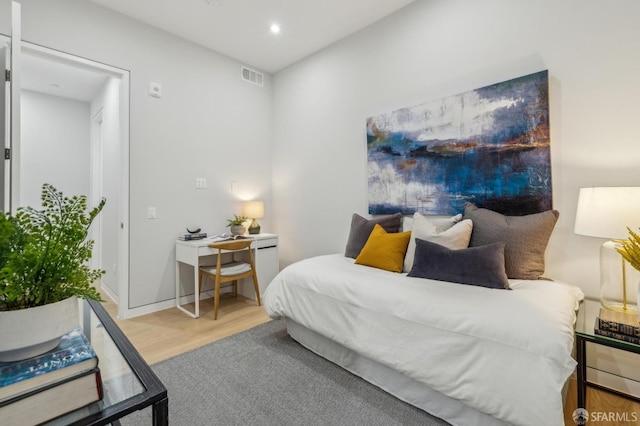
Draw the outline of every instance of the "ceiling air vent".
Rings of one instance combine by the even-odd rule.
[[[242,79],[250,83],[260,86],[264,86],[264,75],[261,73],[246,67],[242,65]]]

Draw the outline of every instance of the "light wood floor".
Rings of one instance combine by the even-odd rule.
[[[200,300],[200,318],[194,319],[175,308],[165,310],[125,320],[117,319],[117,305],[110,301],[102,303],[108,312],[148,364],[153,364],[205,345],[220,339],[251,328],[260,324],[270,321],[263,308],[254,301],[241,296],[235,297],[228,295],[222,295],[217,320],[213,321],[213,299]],[[193,303],[185,306],[193,312]]]
[[[200,302],[201,318],[192,319],[177,309],[173,308],[127,320],[116,319],[117,307],[113,302],[105,302],[104,306],[125,334],[150,365],[261,324],[270,320],[262,307],[257,306],[255,301],[242,297],[222,296],[218,320],[213,320],[213,301],[209,299]],[[593,388],[588,388],[587,401],[587,411],[596,412],[635,413],[640,420],[640,404]],[[565,405],[565,425],[575,425],[572,415],[577,406],[576,389],[576,380],[571,380]],[[587,423],[600,426],[619,425],[631,425],[636,423],[599,421]]]
[[[629,399],[618,397],[610,393],[593,388],[587,387],[587,411],[592,414],[595,412],[611,412],[615,415],[619,414],[631,420],[634,413],[637,419],[637,422],[631,421],[608,421],[600,420],[587,422],[588,425],[606,426],[621,425],[636,425],[640,424],[640,404]],[[575,380],[571,380],[564,408],[565,420],[565,425],[576,425],[571,416],[577,407],[577,385]]]

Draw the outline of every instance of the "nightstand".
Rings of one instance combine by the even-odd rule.
[[[640,354],[640,345],[635,344],[595,334],[594,330],[596,318],[598,317],[601,306],[600,302],[595,300],[584,300],[579,309],[576,324],[576,354],[578,366],[577,367],[577,399],[579,408],[585,408],[586,402],[586,390],[587,386],[595,387],[635,401],[640,401],[640,398],[587,380],[587,355],[586,346],[587,342],[591,344],[606,346],[630,353]]]

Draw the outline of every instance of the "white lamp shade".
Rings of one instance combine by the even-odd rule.
[[[244,216],[245,216],[251,219],[256,219],[264,217],[264,205],[263,201],[249,201],[244,204]]]
[[[640,187],[595,187],[591,188],[580,188],[574,230],[575,234],[610,239],[627,239],[629,235],[627,226],[636,232],[640,226]]]

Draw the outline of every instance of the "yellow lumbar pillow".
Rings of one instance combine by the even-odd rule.
[[[376,224],[363,248],[354,263],[395,272],[402,272],[404,259],[411,235],[411,231],[396,233],[387,233],[384,228]]]

